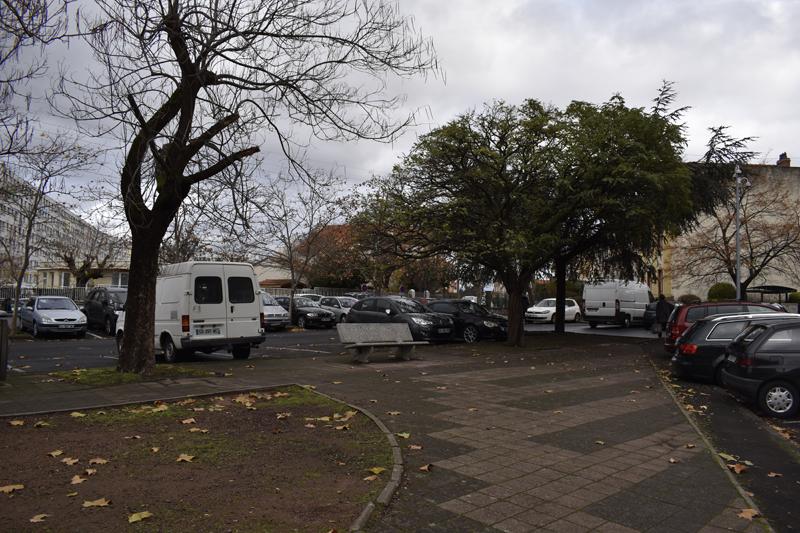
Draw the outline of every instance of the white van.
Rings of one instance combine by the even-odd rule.
[[[234,358],[245,359],[249,357],[251,346],[257,346],[265,339],[261,321],[262,305],[257,280],[252,265],[244,263],[192,261],[162,266],[156,285],[156,291],[154,344],[156,349],[161,349],[165,362],[175,362],[182,356],[198,351],[209,353],[221,349],[231,351]],[[124,330],[124,314],[118,319],[117,340],[119,347]]]
[[[642,283],[631,281],[611,280],[594,283],[588,283],[584,285],[583,295],[585,311],[584,315],[591,328],[595,328],[599,324],[617,324],[628,328],[632,322],[642,322],[647,304],[655,300],[648,286]]]

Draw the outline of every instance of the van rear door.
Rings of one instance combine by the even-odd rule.
[[[223,270],[219,265],[207,264],[195,264],[192,269],[191,280],[192,294],[190,298],[190,333],[195,340],[225,339],[228,335],[225,291]]]
[[[260,335],[260,318],[261,306],[256,294],[257,291],[254,272],[250,265],[225,265],[224,270],[226,281],[226,290],[228,298],[227,317],[227,324],[228,338],[233,339],[247,337],[251,338]]]
[[[584,293],[584,300],[585,312],[587,319],[591,317],[600,318],[614,318],[616,314],[615,303],[617,297],[617,293],[614,286],[606,285],[600,286],[587,286]]]

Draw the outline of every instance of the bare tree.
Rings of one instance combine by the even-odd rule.
[[[90,280],[102,277],[107,269],[119,264],[126,249],[127,245],[123,239],[107,234],[98,227],[92,227],[90,231],[80,240],[73,239],[56,241],[51,243],[54,258],[63,263],[74,278],[76,287],[85,287]]]
[[[159,254],[159,260],[161,264],[177,263],[194,260],[199,257],[209,255],[211,250],[210,243],[207,239],[202,238],[201,234],[206,226],[203,221],[205,209],[203,205],[199,205],[190,195],[190,201],[182,204],[172,222],[169,230],[162,243]]]
[[[800,206],[793,200],[794,195],[783,181],[757,171],[757,167],[749,167],[748,176],[751,186],[745,188],[740,204],[742,267],[741,286],[744,291],[754,280],[763,280],[772,275],[795,277],[797,261],[800,257]],[[676,240],[672,246],[673,268],[676,276],[683,280],[708,284],[729,279],[735,286],[735,195],[731,195],[713,213],[701,220],[695,230]]]
[[[261,150],[254,138],[259,131],[275,136],[296,173],[307,174],[296,157],[290,131],[301,124],[320,139],[390,139],[413,118],[394,121],[389,113],[401,103],[398,97],[385,96],[385,83],[388,75],[407,76],[429,72],[437,67],[431,44],[420,37],[409,19],[400,15],[395,6],[376,0],[223,0],[211,3],[204,0],[97,0],[100,17],[86,26],[95,29],[88,41],[100,65],[85,78],[64,78],[60,93],[64,112],[80,122],[89,121],[121,137],[126,152],[119,185],[132,238],[131,265],[125,329],[136,332],[124,344],[119,365],[121,371],[148,372],[154,363],[153,319],[159,246],[174,216],[192,188],[221,176],[236,176],[246,160]],[[350,84],[345,75],[356,74]]]
[[[75,141],[62,135],[54,138],[47,138],[38,144],[36,148],[21,155],[19,164],[14,170],[18,175],[12,176],[4,166],[0,190],[0,201],[10,208],[21,223],[17,226],[18,234],[16,239],[2,240],[1,244],[5,263],[9,265],[15,277],[15,294],[19,295],[33,255],[48,246],[49,241],[42,227],[48,225],[57,230],[55,226],[59,221],[53,217],[53,206],[46,204],[53,201],[47,197],[64,191],[64,178],[69,176],[87,167],[93,160],[94,154],[78,145]],[[16,306],[14,306],[12,327],[16,329],[17,317]]]

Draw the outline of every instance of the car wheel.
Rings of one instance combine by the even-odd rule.
[[[342,323],[346,323],[347,319],[347,315],[343,313],[343,314],[340,315],[339,322]]]
[[[581,319],[582,318],[580,313],[578,312],[576,312],[576,314],[574,316],[573,322],[579,322]]]
[[[34,338],[36,338],[40,337],[41,333],[39,330],[38,325],[34,320],[32,328],[32,334]]]
[[[179,358],[178,350],[176,348],[171,338],[167,336],[162,342],[163,357],[165,362],[168,363],[173,364],[178,362]]]
[[[479,341],[479,333],[476,327],[469,324],[463,331],[463,338],[464,342],[469,343],[475,343]]]
[[[553,313],[550,318],[549,322],[552,324],[555,323],[556,313]]]
[[[625,315],[622,322],[622,327],[625,328],[629,328],[631,324],[631,320],[629,316],[627,315]]]
[[[297,325],[299,328],[304,329],[306,328],[306,318],[301,316],[301,317],[298,318]]]
[[[112,321],[110,317],[106,317],[104,324],[104,330],[105,334],[109,336],[113,336],[114,334],[113,324]]]
[[[595,329],[597,326],[597,322],[590,321],[589,324],[589,326],[591,329]]]
[[[774,381],[763,385],[759,392],[759,405],[764,412],[771,416],[779,418],[792,418],[798,411],[798,392],[796,387],[790,383],[783,381]]]
[[[122,347],[124,338],[124,334],[125,333],[121,332],[116,336],[116,346],[118,355],[121,355]]]
[[[239,345],[234,345],[232,348],[232,354],[235,359],[248,359],[250,355],[251,348],[249,344],[241,344]]]

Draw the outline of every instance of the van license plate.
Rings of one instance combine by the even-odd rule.
[[[197,328],[196,330],[196,334],[199,335],[216,335],[220,334],[220,329],[218,328]]]

